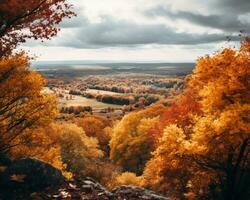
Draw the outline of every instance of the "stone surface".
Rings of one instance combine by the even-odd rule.
[[[33,158],[23,158],[25,159],[20,159],[13,161],[7,165],[1,165],[0,176],[0,199],[24,199],[25,196],[31,193],[41,191],[47,188],[55,188],[59,185],[63,184],[66,180],[62,173],[57,169],[48,164]]]
[[[118,187],[111,192],[107,191],[104,187],[89,177],[84,180],[80,181],[69,182],[63,185],[56,191],[45,191],[35,196],[37,199],[50,199],[54,200],[69,199],[74,199],[78,200],[82,199],[91,200],[171,200],[167,198],[159,195],[149,190],[143,188],[132,186],[122,186]]]
[[[118,199],[135,200],[169,200],[171,199],[158,195],[155,193],[149,190],[142,188],[134,186],[130,186],[124,185],[116,188],[112,191],[114,198],[114,199]]]
[[[110,192],[92,178],[86,178],[82,180],[67,181],[60,171],[50,165],[36,159],[30,158],[26,158],[13,161],[5,158],[0,161],[0,200],[72,200],[169,200],[169,199],[158,195],[153,192],[140,187],[128,186],[121,186]]]

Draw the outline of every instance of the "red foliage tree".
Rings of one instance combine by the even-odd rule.
[[[72,5],[66,2],[68,0],[0,0],[0,57],[8,55],[16,48],[18,44],[22,43],[31,38],[36,40],[39,39],[49,39],[57,34],[59,28],[57,25],[61,22],[64,17],[71,17],[75,15],[72,10]]]
[[[201,107],[200,103],[198,102],[196,98],[196,94],[191,90],[186,90],[185,93],[178,97],[175,103],[167,107],[162,115],[160,120],[158,124],[153,128],[149,131],[149,134],[153,135],[155,142],[157,143],[162,134],[165,127],[171,124],[176,124],[180,127],[182,128],[187,127],[192,124],[193,115],[198,115],[202,114]]]

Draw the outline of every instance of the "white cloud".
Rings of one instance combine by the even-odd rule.
[[[239,31],[242,26],[249,25],[249,14],[250,2],[247,0],[238,0],[237,3],[233,0],[212,0],[208,1],[192,0],[125,0],[69,0],[74,4],[78,17],[68,20],[66,20],[61,24],[62,30],[57,37],[43,43],[35,41],[28,41],[23,48],[34,52],[40,56],[40,60],[85,59],[103,60],[103,59],[126,60],[195,60],[196,57],[206,53],[212,53],[218,45],[214,44],[226,40],[226,34],[232,35]]]

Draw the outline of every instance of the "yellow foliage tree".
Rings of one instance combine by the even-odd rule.
[[[56,99],[53,96],[43,93],[43,88],[45,84],[45,79],[38,73],[29,70],[30,64],[30,60],[28,56],[27,57],[23,51],[7,58],[0,59],[0,151],[5,152],[9,152],[10,149],[14,147],[27,142],[27,141],[32,139],[29,134],[24,134],[26,133],[51,123],[55,117],[57,113]]]
[[[95,164],[97,163],[98,159],[103,157],[103,152],[99,148],[97,139],[92,137],[87,137],[83,129],[74,124],[69,124],[65,123],[60,125],[61,133],[60,145],[61,147],[61,155],[63,163],[67,165],[67,170],[73,173],[74,176],[80,178],[86,176],[90,176],[96,168]]]
[[[110,155],[111,160],[120,166],[126,171],[134,172],[139,175],[142,173],[146,161],[150,159],[153,148],[153,141],[152,136],[147,132],[156,125],[159,119],[157,116],[161,115],[164,110],[164,105],[154,105],[141,111],[128,114],[114,127],[111,141],[110,142],[110,146],[111,150]]]
[[[67,172],[61,158],[61,148],[58,142],[59,141],[61,137],[60,128],[57,124],[52,123],[46,126],[42,127],[41,127],[27,131],[22,136],[17,139],[20,140],[20,145],[16,146],[15,148],[11,148],[10,153],[11,157],[14,159],[25,157],[33,157],[35,158],[43,161],[50,164],[56,168],[61,170],[63,173],[67,178],[71,178],[72,177],[71,173]]]
[[[182,157],[185,151],[185,142],[186,136],[182,129],[177,127],[177,125],[173,124],[166,127],[155,151],[153,153],[153,158],[147,162],[143,175],[145,179],[144,185],[151,188],[156,191],[161,192],[172,198],[184,198],[184,194],[186,189],[186,185],[189,179],[189,175],[187,170],[190,164]]]
[[[11,158],[15,159],[23,157],[34,157],[45,162],[49,163],[55,167],[63,171],[68,178],[70,174],[67,173],[61,159],[61,154],[60,147],[57,143],[59,136],[58,127],[53,123],[54,119],[57,115],[57,102],[54,96],[44,92],[45,79],[38,73],[30,70],[30,59],[23,51],[12,56],[0,60],[0,131],[0,151],[8,154]]]

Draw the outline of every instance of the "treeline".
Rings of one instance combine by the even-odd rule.
[[[165,82],[161,81],[159,81],[152,79],[154,80],[149,80],[141,82],[144,84],[142,85],[151,85],[156,87],[165,88],[177,88],[184,89],[184,82],[179,80],[175,80],[163,81]]]
[[[147,93],[154,94],[161,94],[173,89],[179,90],[184,88],[185,82],[182,77],[177,78],[169,77],[160,77],[148,76],[142,77],[138,75],[139,76],[134,76],[126,77],[122,76],[106,77],[89,77],[82,80],[81,79],[81,84],[78,85],[78,89],[81,90],[85,88],[107,91],[124,94],[132,93],[137,94],[143,93],[143,94]]]
[[[71,95],[77,95],[92,99],[96,99],[97,101],[110,104],[121,105],[134,105],[135,107],[139,107],[148,106],[160,100],[160,96],[159,95],[143,94],[136,94],[132,95],[132,94],[128,96],[124,95],[103,94],[99,94],[88,92],[84,92],[77,90],[70,90],[69,93]]]
[[[103,86],[90,84],[89,83],[87,87],[90,89],[94,89],[98,90],[114,92],[114,93],[129,94],[163,94],[165,93],[170,89],[182,90],[184,87],[184,82],[170,81],[169,83],[149,81],[144,81],[146,82],[139,83],[135,86],[131,87],[120,86],[122,87],[116,86]]]
[[[110,86],[105,86],[95,85],[91,85],[90,84],[89,89],[93,89],[107,91],[118,93],[132,93],[135,91],[132,88],[126,87]]]
[[[77,115],[81,113],[82,112],[87,112],[92,113],[92,109],[93,110],[91,106],[71,106],[69,107],[61,107],[60,109],[60,113],[74,114]]]
[[[95,98],[97,101],[110,104],[123,105],[129,105],[134,103],[134,98],[132,97],[119,96],[111,95],[106,95],[108,94],[102,95],[98,94]]]

